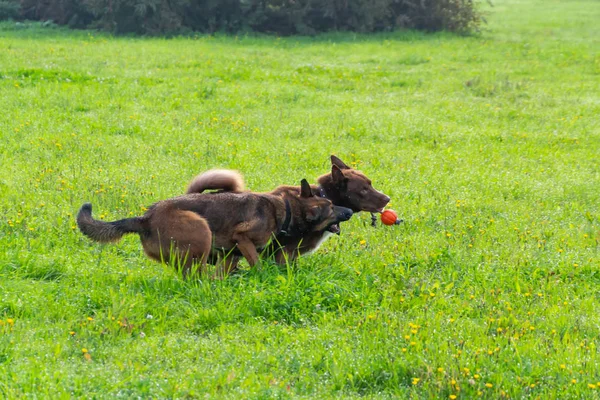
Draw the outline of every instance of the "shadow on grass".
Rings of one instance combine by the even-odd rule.
[[[49,23],[33,21],[2,21],[0,25],[0,32],[7,36],[42,39],[61,37],[66,37],[78,39],[113,38],[143,40],[154,40],[158,39],[169,40],[187,39],[194,40],[208,40],[243,45],[253,45],[275,47],[283,47],[294,46],[298,44],[357,43],[380,43],[384,41],[403,42],[428,41],[438,41],[444,39],[471,37],[480,35],[476,33],[470,35],[447,32],[429,32],[409,29],[384,32],[367,33],[347,32],[341,31],[322,33],[312,36],[293,35],[284,37],[254,32],[226,33],[222,32],[210,33],[193,32],[188,34],[178,34],[159,36],[144,36],[128,34],[122,35],[114,35],[108,32],[92,30],[77,30]]]
[[[65,276],[65,269],[56,260],[45,260],[28,256],[24,258],[18,258],[16,257],[0,266],[0,276],[10,276],[25,279],[31,279],[41,281],[58,281]]]
[[[321,320],[326,313],[338,313],[350,308],[359,306],[355,288],[351,287],[353,280],[338,272],[324,272],[318,262],[313,266],[304,264],[302,270],[295,265],[281,266],[267,261],[254,268],[242,270],[221,280],[208,278],[183,279],[175,274],[159,277],[130,276],[127,280],[127,290],[135,295],[141,295],[145,300],[145,306],[150,314],[163,315],[171,321],[186,321],[187,329],[197,334],[202,334],[217,328],[222,324],[251,323],[282,323],[297,326],[303,326]]]

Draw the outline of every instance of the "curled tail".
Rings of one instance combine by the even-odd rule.
[[[226,192],[240,192],[244,191],[245,187],[244,181],[242,175],[238,172],[233,170],[213,169],[205,172],[195,177],[188,186],[186,193],[201,193],[207,190],[218,190]]]
[[[133,218],[129,218],[111,222],[106,222],[97,220],[92,217],[92,205],[86,202],[80,209],[77,216],[77,223],[80,230],[84,235],[95,241],[102,242],[109,242],[118,241],[125,233],[141,233],[145,231],[142,218],[138,217]]]

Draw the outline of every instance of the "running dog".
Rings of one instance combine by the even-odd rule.
[[[246,258],[251,267],[259,261],[259,253],[274,236],[279,240],[300,237],[315,232],[338,230],[339,222],[348,220],[352,215],[352,209],[333,205],[331,201],[313,194],[311,187],[306,180],[302,180],[298,194],[264,194],[248,192],[240,193],[228,192],[205,194],[189,194],[157,202],[149,208],[143,216],[108,222],[97,220],[92,217],[92,206],[88,202],[82,206],[77,216],[77,223],[82,233],[96,242],[117,242],[125,233],[138,233],[146,255],[157,261],[176,262],[185,277],[190,273],[193,265],[199,264],[201,272],[209,260],[212,264],[219,260],[223,261],[220,272],[226,274],[235,269],[240,255]]]
[[[373,213],[381,212],[390,200],[388,196],[373,188],[371,180],[361,172],[350,167],[335,155],[331,155],[331,172],[318,178],[318,185],[310,186],[317,196],[331,201],[334,205],[347,208],[355,212],[365,211]],[[274,256],[276,261],[281,264],[290,261],[303,254],[315,251],[332,233],[340,234],[339,225],[332,225],[328,229],[308,231],[295,235],[289,235],[278,237],[266,250],[269,256]],[[208,190],[217,190],[217,193],[229,192],[242,193],[244,189],[244,180],[239,172],[230,170],[210,170],[195,177],[188,186],[187,193],[201,193]],[[297,197],[301,194],[301,187],[293,186],[279,186],[267,194],[286,198]]]

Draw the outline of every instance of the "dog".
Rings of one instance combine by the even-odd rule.
[[[240,255],[246,258],[251,267],[259,261],[259,253],[275,235],[279,239],[301,236],[313,232],[320,232],[350,219],[353,213],[351,209],[332,205],[331,201],[314,195],[310,186],[306,180],[302,180],[299,195],[284,194],[277,195],[246,192],[242,193],[226,192],[212,194],[189,194],[157,202],[149,208],[143,216],[107,222],[97,220],[92,217],[92,206],[88,203],[83,205],[77,214],[77,223],[80,230],[87,237],[98,242],[117,242],[124,234],[131,233],[139,234],[145,254],[156,261],[174,262],[182,271],[184,277],[190,274],[193,265],[199,265],[201,272],[209,261],[223,260],[218,272],[220,276],[230,273],[236,266]]]
[[[361,172],[350,167],[335,155],[331,155],[331,172],[318,178],[318,185],[310,186],[317,196],[330,200],[334,205],[347,208],[355,212],[365,211],[373,213],[381,212],[390,201],[390,197],[373,188],[371,180]],[[279,238],[270,245],[266,252],[270,256],[274,256],[276,263],[283,264],[288,260],[292,261],[302,254],[313,252],[333,233],[340,234],[339,225],[333,225],[321,231],[312,231],[293,236],[289,235]],[[217,190],[216,193],[231,192],[240,193],[244,191],[244,181],[239,172],[230,170],[211,170],[195,177],[188,186],[186,193],[202,193],[208,190]],[[268,194],[286,197],[300,195],[301,188],[294,186],[279,186]]]

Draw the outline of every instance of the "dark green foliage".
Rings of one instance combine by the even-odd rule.
[[[433,31],[442,29],[450,31],[464,32],[474,30],[480,25],[482,18],[480,14],[474,6],[473,0],[421,0],[417,1],[403,0],[392,1],[393,5],[393,14],[397,17],[396,26],[400,26],[404,24],[408,27],[413,28]]]
[[[0,0],[0,20],[3,20],[17,18],[19,15],[19,4],[17,1],[7,0]]]
[[[21,17],[38,20],[51,20],[57,23],[81,28],[85,27],[100,28],[118,33],[159,34],[180,33],[188,31],[211,32],[219,31],[234,32],[250,30],[284,35],[299,34],[309,35],[333,30],[367,32],[391,30],[398,28],[414,28],[426,30],[443,30],[466,32],[477,28],[481,21],[481,17],[471,0],[242,0],[44,0],[21,0]],[[0,18],[5,3],[14,7],[14,3],[0,0]]]
[[[94,19],[89,7],[85,3],[85,1],[71,0],[20,0],[20,13],[22,18],[33,20],[50,21],[60,24],[66,24],[74,28],[86,28]]]

